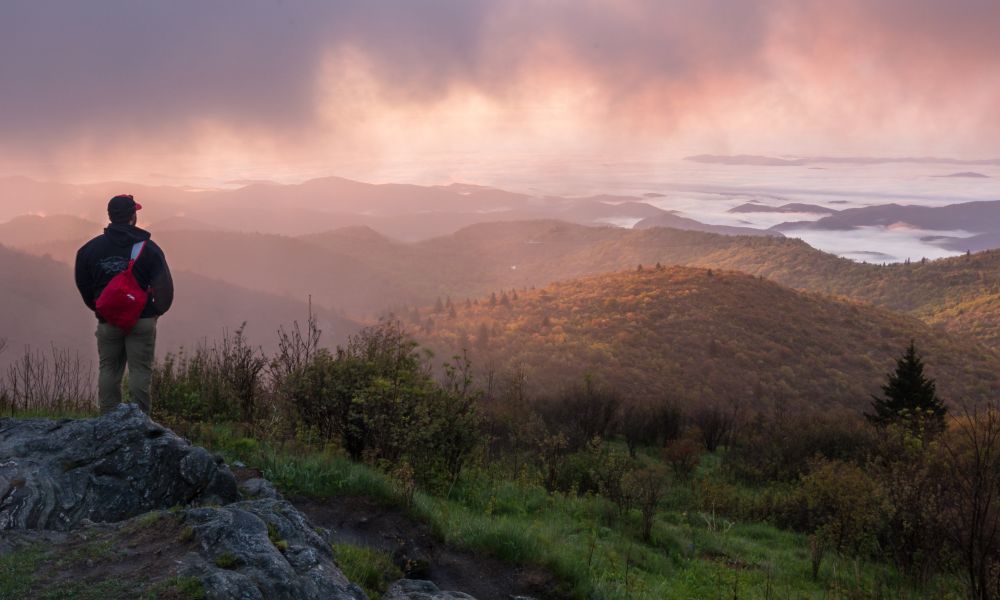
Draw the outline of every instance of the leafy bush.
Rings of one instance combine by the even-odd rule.
[[[870,428],[856,415],[821,415],[813,413],[808,415],[782,415],[773,419],[757,418],[738,436],[725,455],[725,466],[731,475],[742,481],[755,484],[776,481],[795,481],[809,470],[810,462],[817,457],[862,464],[874,448],[875,439]]]
[[[824,550],[831,550],[856,556],[869,553],[876,547],[876,532],[883,518],[883,503],[881,491],[876,481],[859,466],[838,461],[817,461],[807,475],[802,478],[799,497],[803,507],[807,530],[813,531],[813,578],[817,577]]]
[[[336,354],[320,349],[311,361],[287,378],[287,396],[299,413],[302,422],[315,426],[322,437],[338,442],[353,460],[362,460],[390,470],[405,458],[413,465],[416,477],[424,484],[444,485],[453,483],[471,452],[479,442],[477,402],[478,396],[473,387],[468,361],[461,356],[445,366],[445,383],[439,384],[432,378],[427,364],[429,356],[420,352],[416,343],[409,339],[398,324],[385,323],[366,329],[350,339],[346,347],[337,349]]]

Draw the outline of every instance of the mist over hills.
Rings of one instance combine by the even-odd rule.
[[[671,399],[687,406],[734,401],[755,409],[814,405],[817,398],[850,410],[865,408],[887,369],[910,339],[916,339],[939,381],[941,394],[953,400],[981,400],[1000,387],[997,354],[944,333],[914,319],[869,306],[794,291],[746,274],[677,267],[646,269],[558,282],[537,290],[505,291],[491,298],[478,298],[474,305],[458,303],[437,312],[428,308],[405,316],[425,342],[444,356],[468,347],[474,364],[490,365],[499,371],[521,368],[534,390],[551,393],[590,374],[630,398],[656,400]]]
[[[108,197],[128,191],[144,203],[141,222],[166,229],[224,230],[267,233],[293,236],[319,233],[343,227],[366,226],[401,241],[416,241],[452,233],[469,225],[486,222],[543,219],[556,219],[583,224],[617,224],[629,226],[645,219],[662,219],[672,227],[727,233],[758,233],[753,229],[710,225],[682,217],[643,201],[641,197],[604,195],[584,197],[537,196],[474,185],[421,186],[406,184],[369,184],[336,177],[314,179],[298,184],[255,182],[236,189],[201,190],[168,186],[149,187],[117,182],[77,185],[41,182],[21,177],[0,178],[0,221],[28,214],[71,215],[99,223],[104,221],[104,206]]]
[[[83,359],[97,361],[94,334],[96,319],[84,305],[74,285],[72,271],[67,265],[48,258],[30,255],[0,245],[0,273],[4,279],[0,291],[0,337],[8,341],[6,353],[0,356],[0,367],[16,359],[25,347],[48,352],[50,345],[79,354]],[[164,318],[158,331],[158,354],[191,347],[203,340],[211,342],[221,337],[224,330],[234,331],[246,320],[248,341],[270,350],[276,343],[275,333],[279,326],[289,326],[296,320],[304,324],[309,313],[306,300],[270,294],[237,286],[230,283],[181,270],[175,270],[176,303]],[[327,343],[336,344],[358,329],[360,324],[320,307],[313,307]]]
[[[92,221],[69,215],[54,215],[50,216],[30,215],[22,215],[0,224],[0,243],[10,246],[24,248],[68,241],[75,242],[88,239],[93,236],[95,231],[100,231],[101,226]]]
[[[915,229],[938,230],[963,230],[976,233],[1000,232],[1000,200],[959,203],[936,207],[890,204],[841,210],[812,222],[785,223],[774,227],[778,230],[786,230],[794,228],[841,230],[867,226],[890,226],[896,224],[904,224]]]
[[[800,166],[821,163],[861,165],[871,165],[895,163],[924,164],[979,165],[1000,165],[1000,159],[961,159],[929,156],[925,157],[870,157],[848,156],[814,156],[785,158],[757,155],[722,155],[702,154],[685,157],[687,161],[715,164],[736,165],[775,166]]]
[[[910,314],[958,333],[968,333],[993,347],[1000,343],[1000,252],[985,252],[942,260],[883,266],[859,263],[819,251],[796,239],[722,235],[665,228],[631,229],[580,226],[556,220],[476,224],[446,236],[413,243],[398,242],[362,226],[295,238],[280,235],[201,231],[166,231],[155,234],[175,269],[227,281],[254,290],[301,299],[311,295],[318,305],[342,309],[357,317],[371,318],[387,308],[402,305],[427,305],[450,295],[456,301],[501,289],[540,286],[558,280],[623,270],[657,263],[734,270],[762,276],[788,287],[846,297]],[[71,262],[79,242],[62,242],[30,246],[31,251]]]
[[[586,226],[553,220],[475,224],[445,236],[417,242],[400,242],[363,225],[303,236],[164,228],[154,232],[176,275],[177,301],[160,328],[160,354],[217,338],[247,320],[250,343],[270,349],[278,327],[306,319],[305,300],[311,296],[329,346],[380,316],[394,314],[441,358],[466,347],[477,367],[528,365],[532,382],[548,393],[591,372],[637,400],[670,397],[683,403],[742,401],[764,409],[828,399],[847,411],[861,408],[910,337],[917,340],[948,399],[979,400],[998,390],[1000,335],[1000,252],[985,252],[943,260],[884,266],[861,264],[816,250],[800,240],[761,236],[731,236],[658,227],[643,229]],[[68,220],[34,217],[21,239],[33,251],[65,262],[0,247],[0,268],[5,284],[0,292],[0,336],[11,342],[3,361],[14,359],[24,345],[45,349],[50,342],[93,360],[93,318],[77,298],[69,265],[81,241],[59,239],[87,224]],[[449,308],[436,312],[430,307],[440,300]]]

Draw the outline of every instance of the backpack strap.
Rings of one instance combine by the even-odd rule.
[[[135,263],[141,255],[144,249],[146,244],[146,240],[139,242],[135,243],[132,247],[130,259],[128,266],[128,270],[131,271]]]
[[[131,261],[136,261],[139,257],[144,249],[146,242],[145,240],[140,242],[135,243],[132,247],[131,254]]]

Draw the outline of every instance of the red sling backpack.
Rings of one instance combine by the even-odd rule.
[[[134,265],[144,249],[146,241],[133,244],[130,261],[126,269],[113,277],[96,300],[96,313],[107,322],[118,327],[127,333],[134,327],[146,305],[148,298],[148,293],[140,286],[133,273]]]

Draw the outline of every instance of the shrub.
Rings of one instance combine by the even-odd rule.
[[[701,433],[696,426],[689,429],[685,436],[681,438],[668,443],[663,452],[663,458],[672,469],[676,476],[685,480],[691,477],[699,463],[703,448],[700,438]]]
[[[679,409],[673,404],[667,401],[657,403],[634,403],[625,408],[622,414],[619,426],[620,433],[624,437],[629,449],[630,454],[634,457],[638,446],[643,445],[661,446],[679,437],[681,432],[684,419]]]
[[[650,541],[654,516],[665,491],[667,478],[665,470],[657,465],[634,470],[626,475],[623,484],[629,495],[641,512],[641,536],[644,541]]]
[[[316,427],[320,435],[341,445],[353,460],[363,460],[389,471],[407,457],[418,480],[427,485],[453,485],[479,438],[479,419],[476,407],[479,396],[472,385],[471,368],[464,355],[445,365],[445,382],[441,384],[434,382],[427,364],[430,355],[422,354],[397,323],[384,323],[366,329],[350,339],[346,347],[337,349],[336,356],[322,349],[316,352],[309,363],[287,377],[287,396],[296,407],[302,421]]]
[[[176,354],[170,354],[154,366],[152,377],[152,411],[155,418],[167,421],[225,422],[239,420],[239,405],[222,372],[218,356],[207,346],[201,345],[190,356],[183,351]]]
[[[803,477],[799,493],[804,506],[809,529],[815,537],[814,546],[818,545],[813,554],[813,579],[817,578],[821,559],[824,551],[829,550],[856,555],[868,553],[875,547],[877,529],[883,515],[882,499],[879,486],[864,470],[855,465],[837,461],[817,461],[807,475]]]
[[[536,409],[541,414],[549,428],[564,435],[570,449],[579,450],[596,437],[606,439],[612,432],[618,416],[621,400],[614,390],[595,384],[590,377],[586,377],[583,384],[566,388],[554,398],[538,403]]]
[[[755,484],[777,481],[788,482],[796,481],[810,469],[810,463],[817,457],[862,465],[874,448],[875,439],[870,428],[857,416],[822,415],[814,413],[807,415],[782,415],[772,419],[758,417],[731,445],[725,456],[725,467],[731,475],[742,481]]]
[[[736,416],[735,410],[727,411],[717,405],[698,408],[692,415],[692,420],[701,433],[705,449],[709,452],[715,452],[718,447],[727,443],[735,427]]]

